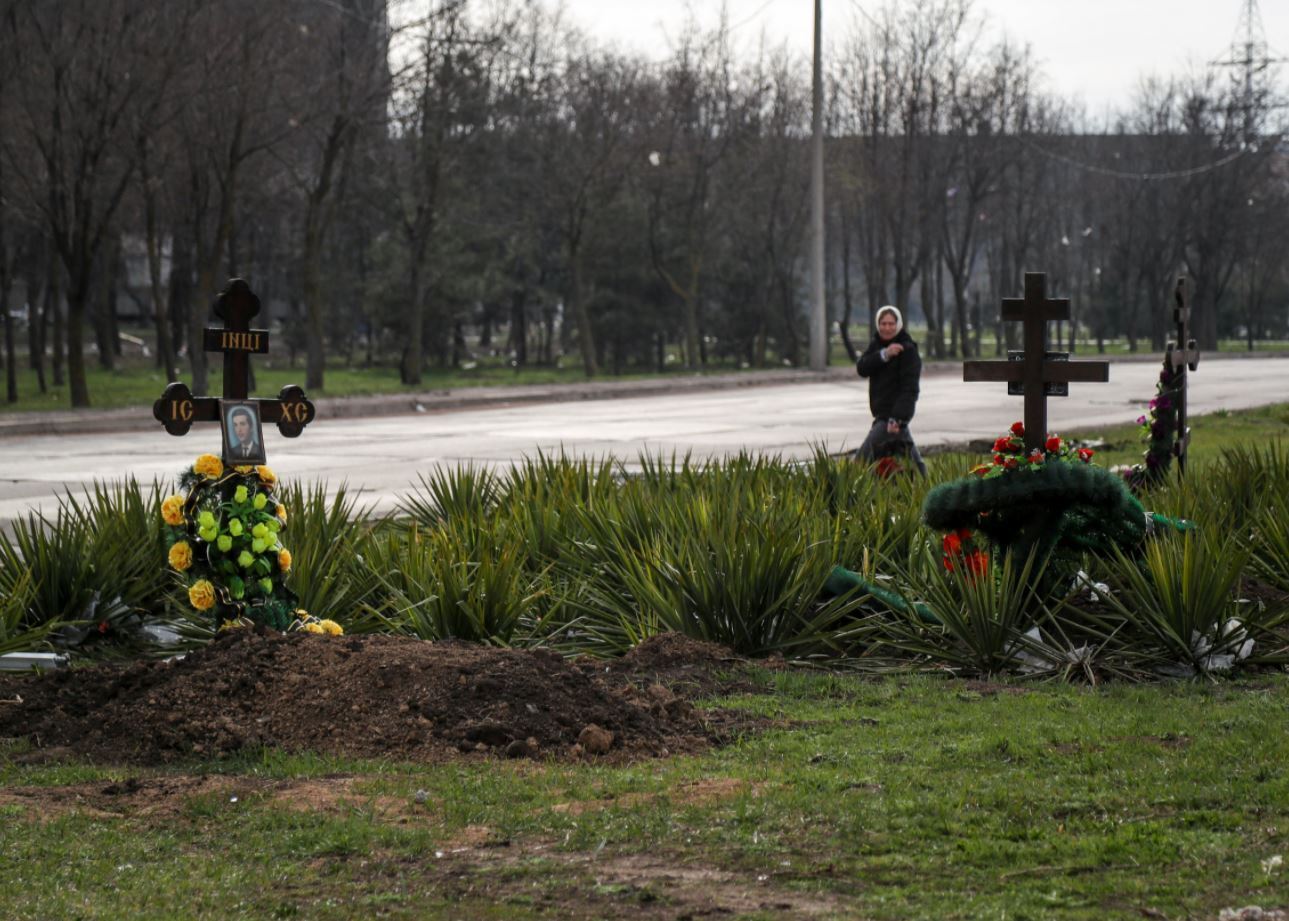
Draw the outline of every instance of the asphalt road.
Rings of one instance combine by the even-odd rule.
[[[297,439],[284,439],[272,428],[265,432],[269,462],[281,477],[319,479],[358,490],[376,509],[387,509],[434,465],[467,463],[502,466],[538,451],[616,457],[631,465],[640,454],[724,455],[744,449],[792,458],[809,456],[817,444],[835,452],[858,446],[870,423],[865,381],[832,373],[818,380],[602,399],[439,410],[370,417],[320,418]],[[200,452],[219,453],[219,428],[205,425],[180,438],[170,436],[148,418],[151,429],[131,425],[118,432],[0,436],[0,524],[35,508],[52,509],[65,490],[79,492],[95,479],[110,480],[132,475],[145,483],[157,478],[167,483]],[[926,372],[912,432],[921,447],[995,437],[1023,414],[1020,397],[1007,397],[1004,384],[962,382],[960,366],[947,365]],[[1054,430],[1129,422],[1145,410],[1160,368],[1154,361],[1112,363],[1110,384],[1071,384],[1071,397],[1049,400],[1049,429]],[[1206,358],[1191,378],[1190,403],[1192,413],[1242,408],[1289,400],[1289,358]]]

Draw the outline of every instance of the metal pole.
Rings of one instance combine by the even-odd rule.
[[[828,342],[824,283],[825,256],[824,249],[823,157],[822,95],[822,0],[814,0],[814,37],[813,60],[811,173],[811,226],[812,230],[811,279],[811,305],[809,329],[810,355],[811,370],[824,371],[828,364]]]

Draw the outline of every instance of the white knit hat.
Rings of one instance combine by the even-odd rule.
[[[903,327],[903,321],[901,312],[898,308],[892,305],[886,305],[879,308],[874,319],[874,323],[879,322],[883,314],[888,312],[892,314],[896,321],[896,331],[897,335]]]

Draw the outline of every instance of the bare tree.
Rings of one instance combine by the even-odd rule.
[[[156,72],[149,65],[172,14],[169,8],[149,8],[118,0],[73,0],[52,6],[28,0],[16,3],[5,25],[20,64],[23,81],[15,87],[19,112],[13,122],[20,139],[36,151],[42,168],[38,174],[13,163],[14,147],[5,142],[5,151],[25,192],[43,214],[52,241],[67,273],[67,358],[71,405],[89,406],[82,333],[96,267],[135,166],[134,152],[127,135],[131,113],[163,89],[147,79]]]

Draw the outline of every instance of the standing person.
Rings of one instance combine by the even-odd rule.
[[[902,315],[896,307],[887,305],[880,308],[877,314],[877,334],[856,363],[858,376],[869,379],[869,402],[874,422],[864,442],[857,452],[857,457],[868,462],[906,452],[921,474],[926,475],[926,467],[914,443],[909,430],[919,392],[921,361],[916,344],[903,328]]]

